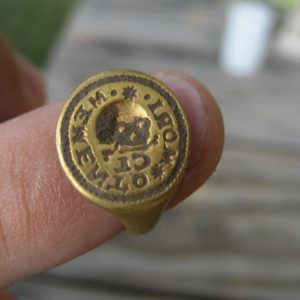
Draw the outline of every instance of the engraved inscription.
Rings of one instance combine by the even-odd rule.
[[[75,146],[78,144],[86,143],[86,147],[75,151],[78,165],[84,167],[88,167],[87,178],[98,186],[107,191],[113,190],[118,192],[127,193],[131,187],[138,189],[144,188],[149,182],[149,180],[162,180],[166,175],[168,170],[174,165],[177,153],[175,149],[170,145],[178,139],[175,129],[175,126],[167,106],[163,102],[160,98],[150,100],[151,96],[147,94],[141,99],[146,102],[143,110],[139,109],[132,101],[136,98],[139,93],[138,88],[133,85],[131,86],[125,86],[122,90],[122,95],[125,102],[119,101],[103,106],[110,99],[100,88],[96,91],[95,95],[88,98],[90,105],[87,109],[81,104],[74,115],[74,123],[72,127],[72,142]],[[98,115],[95,119],[95,132],[97,148],[97,152],[92,152],[92,147],[87,137],[87,124],[94,112]],[[159,149],[160,153],[156,155],[155,159],[145,152],[153,150],[153,147]],[[117,90],[113,89],[109,94],[115,96],[118,94]],[[155,134],[153,134],[154,128],[157,128]],[[144,112],[148,110],[148,115]]]
[[[159,128],[161,128],[169,125],[173,126],[173,124],[172,120],[170,116],[167,112],[161,112],[159,115],[157,112],[158,109],[163,107],[162,101],[159,98],[156,103],[149,105],[148,106],[153,114],[153,115],[155,119],[158,123]]]
[[[97,182],[97,185],[102,186],[104,182],[109,176],[109,174],[105,171],[100,171],[100,168],[98,164],[95,164],[88,174],[87,173],[87,178],[90,180]]]
[[[95,94],[95,96],[93,97],[89,97],[88,101],[89,101],[90,105],[91,103],[93,107],[96,108],[102,104],[107,100],[107,97],[100,91],[102,90],[98,90]]]
[[[76,150],[77,161],[80,166],[84,166],[82,165],[86,164],[90,162],[93,163],[97,160],[96,159],[92,151],[90,146],[88,146],[84,149],[79,151],[80,150]]]
[[[83,106],[84,105],[80,105],[80,106],[76,112],[74,118],[74,119],[77,123],[78,120],[82,121],[82,124],[85,125],[87,124],[92,112],[92,110],[85,110]]]
[[[161,92],[162,88],[147,79],[132,76],[122,77],[114,76],[109,79],[101,79],[98,84],[94,83],[89,85],[83,93],[79,93],[76,97],[81,100],[75,104],[70,118],[68,140],[71,156],[69,165],[74,164],[72,168],[73,176],[80,179],[82,186],[88,185],[87,191],[106,199],[120,199],[140,200],[150,193],[154,193],[156,186],[160,189],[174,178],[184,165],[180,158],[186,154],[186,139],[181,139],[180,130],[185,127],[180,126],[175,102],[171,96]]]
[[[73,132],[72,140],[73,144],[78,143],[83,143],[85,142],[84,137],[84,131],[85,127],[83,126],[74,126],[73,124],[72,129],[72,134]]]
[[[143,188],[148,182],[148,180],[145,174],[141,173],[136,173],[138,174],[134,174],[132,178],[133,185],[137,188]]]

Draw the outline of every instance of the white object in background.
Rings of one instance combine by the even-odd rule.
[[[259,1],[247,1],[243,2],[234,2],[229,5],[227,13],[227,19],[225,27],[223,43],[220,55],[220,60],[222,68],[227,72],[233,75],[240,76],[248,76],[257,73],[262,67],[265,60],[269,37],[274,23],[275,15],[271,7]]]

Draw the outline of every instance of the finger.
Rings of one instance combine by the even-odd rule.
[[[191,157],[187,169],[175,196],[169,206],[173,206],[191,194],[201,186],[209,177],[215,169],[220,159],[224,143],[224,129],[222,116],[219,107],[214,98],[205,86],[198,81],[193,77],[181,71],[156,71],[155,75],[173,90],[179,98],[188,116],[191,128]]]
[[[0,35],[0,122],[2,122],[23,113],[38,107],[43,103],[44,97],[44,86],[42,77],[35,67],[34,67],[23,58],[15,54],[11,47],[8,44]]]
[[[16,298],[12,295],[5,291],[0,291],[0,299],[3,300],[16,300]]]
[[[83,198],[73,187],[67,179],[58,160],[55,144],[55,132],[58,115],[62,107],[62,103],[41,108],[7,122],[0,126],[0,163],[1,167],[0,186],[0,281],[3,287],[23,278],[62,263],[75,257],[102,243],[119,232],[122,228],[117,219],[107,212]],[[187,174],[188,178],[184,180],[176,197],[176,202],[180,200],[199,186],[213,170],[222,151],[223,129],[220,113],[211,97],[204,88],[195,80],[181,73],[170,74],[164,79],[179,97],[184,104],[191,122],[193,140],[190,166]],[[203,116],[201,123],[192,110],[199,110],[202,104]],[[199,150],[197,145],[201,145],[201,155],[198,154]]]

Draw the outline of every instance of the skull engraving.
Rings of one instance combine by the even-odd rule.
[[[120,112],[117,105],[111,105],[102,111],[96,122],[96,135],[100,143],[103,144],[111,145],[110,148],[102,151],[105,160],[108,160],[109,155],[112,155],[115,151],[119,151],[120,153],[145,150],[152,144],[157,144],[157,136],[149,143],[151,122],[147,117],[126,115],[120,118]]]

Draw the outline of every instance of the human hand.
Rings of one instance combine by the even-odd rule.
[[[38,108],[43,104],[44,90],[41,75],[27,62],[15,54],[3,39],[0,40],[0,122],[0,162],[1,169],[0,180],[0,288],[4,289],[12,284],[25,278],[65,262],[103,243],[114,236],[122,230],[122,226],[114,216],[86,200],[75,190],[66,177],[58,160],[55,143],[55,136],[57,119],[63,102]],[[174,206],[199,188],[207,179],[215,169],[222,152],[224,135],[221,113],[211,94],[195,78],[178,71],[158,71],[153,74],[170,87],[178,97],[186,110],[191,127],[191,156],[187,170],[170,205]],[[3,292],[0,299],[12,299]],[[26,111],[30,112],[17,117]]]

